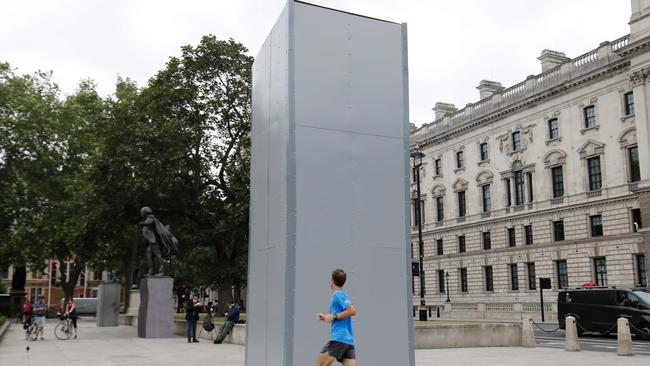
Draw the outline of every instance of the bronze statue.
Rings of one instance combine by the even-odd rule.
[[[163,256],[168,257],[178,252],[178,241],[171,233],[168,226],[163,225],[154,215],[150,207],[143,207],[140,212],[144,221],[140,223],[144,239],[147,244],[147,253],[148,276],[164,276]]]

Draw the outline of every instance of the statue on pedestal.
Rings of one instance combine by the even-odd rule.
[[[170,231],[168,226],[162,224],[154,215],[150,207],[143,207],[140,212],[143,219],[141,223],[143,236],[147,245],[147,251],[146,255],[147,259],[148,276],[164,276],[164,267],[163,256],[168,257],[178,252],[178,241]]]

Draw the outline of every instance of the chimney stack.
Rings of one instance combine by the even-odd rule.
[[[447,115],[457,111],[457,109],[454,104],[439,102],[437,102],[434,107],[433,109],[435,113],[435,120],[439,120],[446,116]]]
[[[481,80],[477,88],[480,94],[480,100],[487,98],[498,92],[502,91],[504,88],[500,82],[493,81],[487,80]]]
[[[569,61],[570,60],[563,52],[547,49],[543,49],[541,55],[536,59],[540,60],[542,72],[544,72],[557,66]]]

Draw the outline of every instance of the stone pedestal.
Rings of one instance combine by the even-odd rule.
[[[130,289],[129,305],[127,309],[126,314],[128,316],[138,316],[139,309],[140,305],[140,291],[137,289],[132,289],[131,291]]]
[[[102,283],[99,287],[97,308],[96,327],[114,327],[119,326],[120,287],[119,283]]]
[[[170,338],[174,337],[173,330],[174,313],[173,300],[173,279],[170,277],[162,276],[160,277],[147,277],[142,279],[140,283],[140,303],[138,315],[138,336],[142,338]]]

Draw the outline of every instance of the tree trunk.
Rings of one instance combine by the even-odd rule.
[[[226,279],[219,285],[218,290],[218,296],[219,304],[218,302],[217,312],[219,316],[227,312],[229,303],[233,300],[232,285],[233,281],[230,279]]]
[[[59,270],[62,278],[61,285],[64,295],[64,302],[63,307],[65,307],[71,298],[72,299],[74,295],[74,290],[78,281],[80,275],[84,267],[78,263],[70,264],[72,268],[70,269],[68,278],[66,278],[66,266],[60,265],[66,262],[59,259]],[[64,310],[63,308],[58,310]]]

